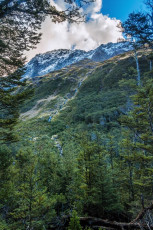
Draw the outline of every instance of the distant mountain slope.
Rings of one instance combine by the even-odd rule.
[[[119,144],[121,135],[121,127],[119,123],[119,119],[120,115],[125,114],[131,109],[132,105],[130,97],[134,90],[127,85],[122,85],[119,83],[121,79],[127,80],[131,79],[136,80],[137,76],[136,69],[136,63],[133,57],[133,52],[127,52],[127,53],[119,55],[103,62],[95,62],[88,59],[83,60],[72,65],[51,73],[44,76],[34,77],[28,80],[26,87],[35,89],[35,93],[25,101],[21,109],[20,121],[17,126],[17,131],[20,135],[24,146],[31,146],[38,155],[40,150],[47,146],[47,149],[53,150],[57,154],[67,156],[71,162],[71,157],[77,156],[80,151],[80,146],[76,141],[78,136],[87,133],[91,140],[96,140],[100,143],[107,144],[111,135]],[[146,76],[146,73],[149,69],[149,63],[147,58],[142,51],[138,51],[139,61],[142,78]],[[148,76],[151,76],[152,72],[150,72]]]
[[[80,98],[79,101],[86,97],[91,97],[89,101],[86,98],[85,102],[90,108],[94,109],[92,112],[91,120],[94,120],[95,114],[98,113],[102,114],[103,109],[107,115],[106,109],[103,108],[103,106],[97,109],[95,105],[103,98],[103,93],[113,89],[116,91],[117,89],[120,91],[119,85],[118,83],[121,79],[130,77],[130,73],[136,80],[137,76],[135,71],[136,65],[135,61],[131,52],[127,52],[127,53],[117,56],[105,61],[101,62],[95,62],[88,59],[85,59],[64,68],[60,70],[52,72],[43,76],[37,76],[30,79],[29,77],[29,87],[35,87],[35,95],[27,100],[21,110],[21,117],[26,120],[32,118],[48,117],[48,119],[50,115],[52,118],[66,109],[70,102],[75,100],[75,98],[79,96],[82,90],[83,94]],[[144,60],[141,56],[142,56],[141,51],[137,54],[141,57],[139,61],[140,63],[141,72],[149,67],[146,57]],[[95,104],[92,104],[93,95],[94,93],[96,98]],[[115,100],[117,101],[122,98],[119,93]],[[106,99],[110,101],[110,95],[105,95]],[[112,106],[114,111],[119,110],[115,108],[113,102]],[[83,112],[80,111],[79,115],[83,116]],[[115,93],[112,93],[112,97],[115,98]],[[121,107],[125,106],[125,100]],[[75,117],[75,114],[68,121]],[[98,94],[102,94],[99,99]],[[72,113],[68,112],[69,116]],[[78,112],[77,108],[75,113]],[[123,110],[126,111],[125,107]],[[76,110],[72,109],[73,112]],[[74,108],[76,105],[74,103]],[[65,118],[68,116],[67,114]],[[96,51],[95,56],[96,58]]]
[[[119,43],[109,43],[105,45],[101,45],[97,48],[88,52],[81,50],[70,50],[64,49],[54,50],[43,54],[39,54],[34,57],[27,65],[27,70],[24,76],[26,78],[32,78],[36,76],[41,76],[70,65],[86,58],[97,62],[106,60],[119,54],[122,54],[128,51],[132,50],[132,46],[127,42],[123,42]]]

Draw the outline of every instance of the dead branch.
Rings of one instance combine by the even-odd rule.
[[[143,218],[148,210],[152,210],[153,208],[153,202],[151,205],[146,208],[142,209],[142,210],[137,216],[131,223],[135,223],[143,219]]]

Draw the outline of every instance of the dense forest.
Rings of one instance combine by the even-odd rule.
[[[153,110],[153,0],[146,1],[147,13],[143,12],[131,13],[127,21],[120,25],[125,37],[133,46],[133,50],[117,56],[103,62],[96,62],[88,60],[84,60],[60,70],[48,74],[42,77],[36,77],[27,81],[21,80],[25,70],[25,59],[22,52],[35,47],[40,40],[39,28],[46,15],[50,15],[54,21],[75,20],[82,20],[78,10],[73,8],[65,12],[59,12],[49,6],[47,1],[13,1],[5,0],[0,3],[0,28],[2,32],[0,36],[0,69],[1,73],[0,82],[0,211],[0,230],[42,230],[65,229],[69,230],[116,229],[153,229]]]

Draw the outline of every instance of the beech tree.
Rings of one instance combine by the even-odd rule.
[[[130,14],[129,14],[128,18],[122,25],[122,26],[124,29],[125,36],[130,35],[132,39],[132,42],[134,39],[136,43],[139,44],[143,44],[143,45],[147,43],[150,47],[152,47],[153,35],[153,0],[146,0],[145,3],[145,4],[148,9],[148,11],[146,12],[134,12]]]
[[[139,63],[137,52],[137,50],[141,47],[146,44],[151,48],[153,47],[152,43],[153,41],[153,1],[151,0],[147,0],[145,3],[148,8],[148,12],[147,13],[143,12],[134,12],[130,14],[128,18],[122,25],[125,37],[128,38],[133,45],[135,56],[136,63],[137,69],[137,80],[139,87],[141,84],[141,77]],[[150,62],[150,68],[151,70],[152,68],[152,66]],[[150,61],[151,63],[152,61],[150,58]]]

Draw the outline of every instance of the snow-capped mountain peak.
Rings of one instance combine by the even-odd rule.
[[[31,78],[37,76],[41,76],[56,70],[62,69],[62,68],[75,63],[86,58],[90,59],[94,61],[103,61],[108,59],[119,54],[125,53],[126,52],[132,50],[132,47],[129,42],[123,42],[119,43],[109,43],[105,45],[100,45],[97,49],[93,50],[87,52],[82,50],[74,50],[62,49],[50,51],[43,54],[39,54],[32,58],[30,62],[26,65],[27,69],[26,72],[23,77],[26,78]]]

